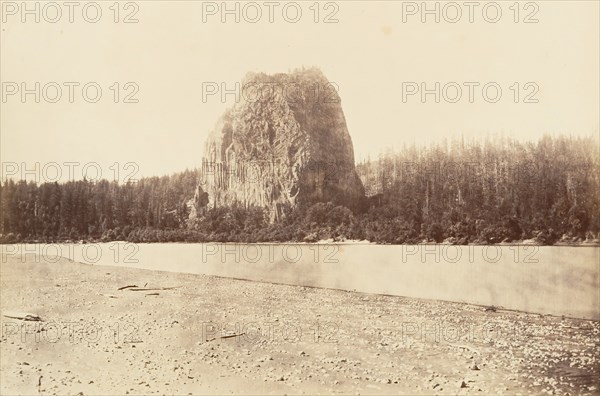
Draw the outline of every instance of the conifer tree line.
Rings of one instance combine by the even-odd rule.
[[[43,241],[84,240],[125,240],[133,230],[158,230],[179,229],[186,222],[189,212],[186,202],[194,193],[198,176],[195,170],[187,170],[170,176],[143,178],[136,182],[120,183],[113,181],[102,180],[95,182],[85,180],[36,184],[32,182],[7,180],[2,183],[0,190],[2,216],[0,226],[0,231],[5,241],[23,241],[38,240]]]
[[[358,164],[357,171],[368,195],[356,211],[329,203],[300,204],[281,221],[271,224],[263,208],[232,207],[211,209],[190,221],[190,201],[201,178],[200,170],[189,170],[168,176],[143,178],[136,182],[120,184],[115,181],[71,181],[64,183],[37,183],[7,179],[0,184],[0,239],[2,243],[71,241],[196,242],[212,241],[231,242],[301,241],[310,242],[326,239],[341,241],[349,239],[385,243],[449,242],[458,244],[511,242],[532,239],[539,243],[598,241],[600,230],[600,160],[598,138],[545,137],[536,142],[521,142],[505,138],[483,141],[454,140],[426,147],[409,146],[387,151],[374,160],[369,159]]]
[[[372,231],[386,241],[419,240],[450,241],[460,243],[478,242],[483,243],[535,239],[542,243],[552,243],[562,238],[574,240],[597,239],[600,228],[600,175],[598,138],[546,137],[536,142],[524,143],[505,138],[476,142],[465,143],[462,139],[435,145],[426,149],[419,149],[414,146],[384,153],[376,161],[366,161],[358,165],[358,170],[368,193],[377,194],[377,207],[368,211],[365,231],[368,239]]]

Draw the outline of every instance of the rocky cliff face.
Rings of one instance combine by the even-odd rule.
[[[222,116],[206,142],[202,170],[202,179],[197,189],[191,216],[199,214],[208,208],[237,204],[248,207],[252,205],[264,207],[269,211],[272,221],[280,219],[287,209],[302,205],[310,205],[316,202],[330,202],[356,209],[364,197],[364,189],[355,169],[353,147],[335,85],[329,82],[317,68],[286,74],[267,75],[263,74],[248,74],[240,87],[240,94],[236,104]]]

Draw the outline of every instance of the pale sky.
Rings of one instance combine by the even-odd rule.
[[[113,1],[101,2],[102,18],[95,24],[83,20],[81,7],[74,10],[74,23],[68,22],[68,8],[62,7],[62,20],[49,24],[41,10],[40,22],[21,21],[21,2],[2,2],[0,78],[3,84],[0,155],[2,162],[35,163],[98,162],[106,172],[112,163],[136,162],[139,176],[161,175],[200,166],[204,140],[225,108],[234,104],[232,94],[224,104],[217,95],[202,101],[202,85],[206,82],[224,83],[231,88],[250,71],[271,73],[284,72],[304,66],[318,66],[338,88],[357,160],[375,155],[390,146],[441,141],[445,137],[503,135],[526,140],[535,139],[546,133],[588,136],[599,134],[599,1],[536,1],[537,8],[519,9],[519,23],[514,23],[513,1],[499,1],[502,15],[498,23],[485,22],[481,7],[475,9],[471,24],[466,6],[458,23],[429,19],[423,24],[419,13],[409,16],[406,2],[381,1],[343,1],[319,4],[321,23],[314,23],[313,1],[297,1],[303,13],[298,23],[287,22],[282,15],[283,2],[274,10],[274,23],[268,22],[268,8],[257,1],[264,15],[256,24],[243,20],[244,3],[240,3],[241,20],[237,24],[231,16],[222,24],[220,14],[203,16],[203,7],[220,7],[221,2],[167,1],[137,1],[136,24],[114,23]],[[459,103],[435,102],[431,94],[423,104],[418,94],[403,101],[403,86],[407,82],[426,83],[428,88],[454,82],[463,87]],[[31,90],[36,82],[62,84],[62,96],[57,103],[34,102],[34,96],[7,95],[7,91],[24,82]],[[139,86],[138,103],[113,103],[113,83],[120,82],[120,102],[126,93],[122,85],[131,81]],[[96,103],[85,102],[80,87],[94,81],[102,88],[102,98]],[[503,89],[498,103],[486,103],[480,87],[493,81]],[[532,97],[540,103],[523,103],[524,97],[535,89],[525,83],[534,83],[540,90]],[[480,83],[474,90],[474,103],[469,103],[466,82]],[[65,82],[78,82],[71,104]],[[338,22],[327,24],[321,21],[333,11]],[[519,103],[514,103],[514,83],[519,83]],[[529,14],[540,22],[527,24],[522,21]],[[119,20],[135,9],[120,9]],[[47,9],[46,18],[53,19],[56,10]],[[447,8],[446,18],[454,18],[455,10]],[[48,96],[54,96],[54,88],[49,85]],[[249,19],[254,17],[254,10],[247,9]],[[493,18],[495,9],[488,9],[488,17]],[[293,7],[286,15],[294,17]]]

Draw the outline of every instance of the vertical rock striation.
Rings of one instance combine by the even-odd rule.
[[[308,69],[286,74],[270,75],[249,73],[241,85],[239,99],[233,107],[225,112],[206,141],[202,169],[202,177],[193,202],[192,216],[196,216],[208,208],[235,205],[264,207],[268,210],[272,221],[280,219],[288,209],[318,202],[331,202],[354,209],[359,207],[364,197],[364,188],[355,170],[353,147],[335,84],[330,83],[319,69]]]

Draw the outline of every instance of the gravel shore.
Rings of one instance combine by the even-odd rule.
[[[62,260],[54,264],[26,262],[3,256],[0,269],[2,338],[0,344],[1,394],[319,394],[600,394],[600,322],[500,310],[464,304],[254,282],[242,280],[115,267],[92,266]],[[11,310],[37,314],[43,321],[25,321],[4,316]]]

